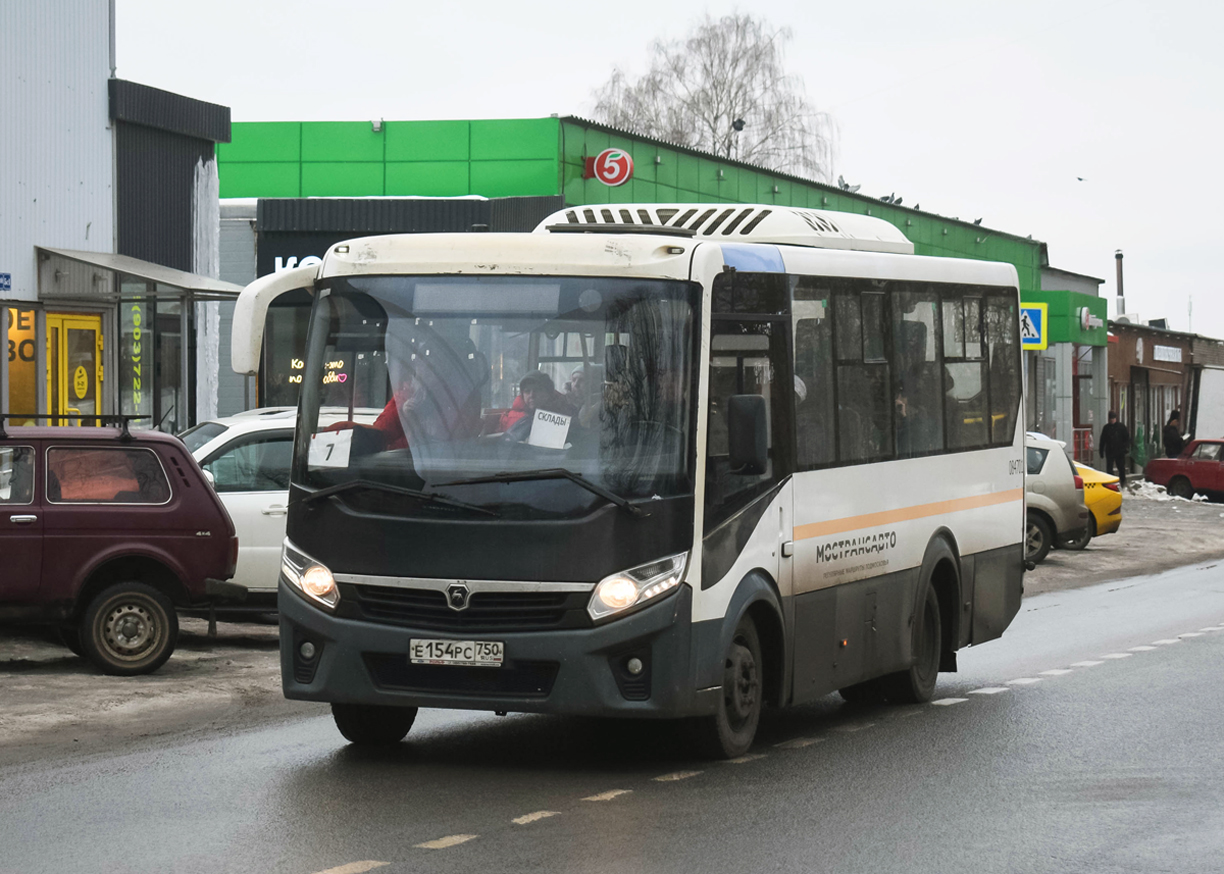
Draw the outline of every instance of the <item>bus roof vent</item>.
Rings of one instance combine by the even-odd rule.
[[[535,229],[535,233],[655,233],[690,236],[727,242],[752,242],[905,254],[913,254],[913,245],[898,228],[883,219],[851,213],[784,206],[752,204],[610,204],[568,208],[550,215]]]

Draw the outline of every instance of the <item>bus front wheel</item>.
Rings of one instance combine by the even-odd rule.
[[[724,657],[722,699],[716,714],[697,721],[697,739],[704,752],[711,758],[734,758],[744,755],[751,747],[761,714],[763,689],[763,662],[759,638],[753,621],[748,615],[740,619]]]
[[[408,733],[414,722],[418,711],[417,707],[399,707],[332,703],[333,718],[340,733],[351,743],[361,746],[389,746],[399,743]]]

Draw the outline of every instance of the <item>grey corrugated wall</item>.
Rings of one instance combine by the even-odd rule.
[[[219,240],[221,271],[220,276],[222,280],[242,285],[248,284],[256,278],[256,266],[255,205],[251,204],[221,204],[220,241]],[[222,303],[220,309],[220,374],[218,396],[218,416],[232,415],[245,409],[244,394],[245,378],[234,373],[230,364],[233,303]],[[250,403],[255,404],[253,380]]]
[[[5,0],[0,3],[0,273],[12,274],[12,291],[0,291],[0,299],[35,300],[37,295],[34,245],[104,252],[113,251],[113,142],[109,127],[107,81],[110,73],[109,0],[60,0],[54,4],[33,0]]]

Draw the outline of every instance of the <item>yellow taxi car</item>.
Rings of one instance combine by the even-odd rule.
[[[1089,524],[1084,534],[1075,540],[1059,544],[1061,548],[1079,550],[1085,548],[1092,537],[1117,532],[1121,522],[1122,495],[1119,486],[1119,478],[1079,463],[1075,461],[1076,472],[1084,482],[1084,500],[1089,512]]]

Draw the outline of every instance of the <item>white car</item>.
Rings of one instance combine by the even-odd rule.
[[[203,422],[179,435],[208,476],[233,521],[240,542],[236,572],[231,582],[247,587],[249,604],[273,606],[275,602],[282,544],[285,534],[289,484],[297,410],[290,407],[253,409],[230,417]],[[347,410],[336,408],[321,410],[320,421],[328,424],[348,420]],[[368,425],[374,422],[381,410],[362,408],[354,411],[353,421]]]

